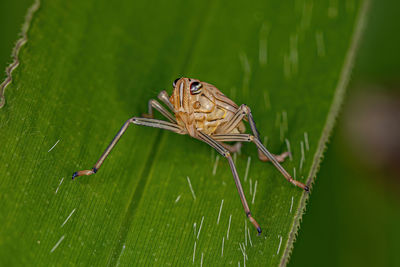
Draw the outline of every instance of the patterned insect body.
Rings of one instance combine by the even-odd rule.
[[[257,146],[260,160],[265,161],[270,161],[289,182],[307,191],[309,190],[308,186],[298,181],[294,180],[291,176],[280,164],[288,154],[284,153],[278,156],[271,154],[261,142],[250,108],[245,105],[239,106],[226,96],[214,86],[196,79],[184,78],[178,78],[173,83],[174,90],[170,98],[166,91],[161,91],[158,97],[173,113],[173,114],[156,100],[152,99],[149,102],[149,112],[141,117],[133,117],[127,120],[98,160],[92,169],[78,171],[73,173],[72,178],[84,175],[91,175],[96,173],[106,158],[130,125],[132,124],[153,127],[171,131],[178,134],[187,134],[207,144],[216,150],[220,154],[227,159],[246,215],[250,221],[255,227],[260,234],[262,229],[252,216],[233,160],[231,154],[239,150],[242,142],[252,142]],[[168,121],[155,119],[153,113],[153,109],[159,111]],[[249,122],[252,134],[245,133],[245,127],[243,121]],[[228,142],[236,142],[235,145],[228,144]]]
[[[238,109],[239,108],[237,104],[227,97],[213,85],[195,79],[181,78],[175,81],[173,85],[174,89],[173,93],[170,98],[170,101],[173,105],[175,110],[174,112],[178,125],[187,129],[189,135],[193,137],[197,137],[197,131],[200,131],[208,135],[218,134],[222,133],[226,134],[235,133],[244,133],[246,128],[243,122],[241,121],[231,129],[227,129],[228,126]]]

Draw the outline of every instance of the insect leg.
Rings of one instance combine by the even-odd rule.
[[[245,105],[241,105],[237,110],[237,111],[232,118],[228,122],[221,131],[221,132],[225,132],[229,133],[230,132],[235,128],[236,128],[239,123],[248,116],[249,112],[251,113],[249,108]],[[274,155],[278,162],[282,162],[286,159],[285,158],[289,156],[289,152],[285,152],[280,155]],[[269,158],[264,155],[261,150],[258,150],[258,155],[260,160],[266,162],[264,161],[269,161]],[[259,138],[259,134],[254,124],[254,127],[250,124],[253,134]]]
[[[224,143],[221,142],[220,144],[231,153],[239,152],[242,146],[242,143],[240,142],[236,142],[236,143],[232,145]]]
[[[131,123],[135,124],[164,129],[180,134],[184,134],[186,132],[176,124],[160,120],[144,118],[133,117],[125,122],[124,124],[113,139],[101,156],[92,169],[88,170],[84,170],[78,171],[73,173],[72,178],[73,179],[76,177],[84,175],[90,175],[96,173],[106,158],[117,143],[128,127]]]
[[[171,111],[175,112],[175,109],[171,102],[170,103],[169,97],[166,91],[164,90],[160,92],[158,96],[159,100],[160,100],[169,107]]]
[[[248,119],[251,129],[254,135],[252,142],[255,143],[258,148],[273,164],[289,182],[303,189],[308,192],[309,191],[309,187],[300,182],[297,181],[293,179],[289,173],[280,165],[278,161],[263,145],[259,138],[259,134],[254,121],[251,111],[249,107],[245,106]]]
[[[279,155],[273,154],[277,161],[281,163],[285,161],[285,160],[290,154],[290,153],[286,151]],[[266,162],[271,160],[266,156],[265,156],[261,150],[258,150],[258,156],[261,161]]]
[[[198,138],[208,144],[215,149],[222,155],[226,158],[227,158],[233,175],[238,192],[245,212],[250,221],[256,228],[259,234],[262,232],[261,228],[257,222],[252,216],[247,202],[245,196],[235,165],[229,152],[220,144],[211,137],[207,135],[200,132],[198,132]]]
[[[274,165],[288,181],[294,185],[299,187],[303,189],[308,192],[309,191],[309,187],[302,183],[293,179],[289,173],[281,166],[277,160],[263,145],[259,139],[255,138],[254,139],[253,141],[262,152]]]
[[[248,134],[214,134],[213,137],[216,141],[223,142],[236,142],[234,141],[241,142],[251,142],[254,137]],[[283,153],[284,154],[278,155],[273,154],[273,155],[277,160],[279,162],[283,162],[288,155],[289,155],[287,151]],[[269,161],[269,160],[264,154],[260,154],[267,160],[260,160],[265,161]],[[225,144],[221,143],[225,146],[227,145]],[[262,153],[259,149],[258,151]]]
[[[213,139],[219,142],[233,142],[237,141],[242,142],[250,142],[252,141],[254,137],[252,135],[248,134],[216,134],[212,135]]]
[[[176,120],[174,116],[164,107],[156,100],[152,99],[150,99],[148,103],[148,114],[143,114],[142,116],[146,118],[154,118],[153,108],[160,112],[163,116],[167,118],[170,122],[175,123],[176,123]]]
[[[249,134],[216,134],[218,135],[213,135],[213,138],[217,141],[221,142],[228,141],[254,142],[256,145],[274,165],[282,174],[289,182],[303,189],[308,192],[309,191],[309,187],[300,182],[297,181],[293,179],[290,175],[279,163],[275,156],[268,151],[263,145],[258,138],[255,137]]]
[[[239,123],[244,119],[247,114],[246,111],[246,107],[245,105],[241,105],[237,110],[233,117],[227,122],[220,131],[229,133],[230,132],[235,128],[236,128]]]

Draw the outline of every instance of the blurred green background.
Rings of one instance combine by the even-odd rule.
[[[400,258],[397,254],[400,247],[398,241],[400,237],[400,149],[399,144],[400,128],[400,56],[398,50],[400,46],[400,37],[398,33],[400,2],[392,0],[379,1],[374,0],[371,6],[368,22],[358,56],[346,102],[329,145],[308,205],[290,261],[290,266],[400,266]],[[33,1],[19,0],[17,1],[0,1],[0,69],[4,70],[11,61],[11,51],[20,31],[26,10]],[[1,77],[5,77],[4,71]]]
[[[399,18],[400,2],[391,0],[380,1],[374,0],[371,4],[368,22],[359,51],[347,97],[313,189],[289,265],[294,266],[400,266],[399,248],[400,228],[400,128],[400,53]]]

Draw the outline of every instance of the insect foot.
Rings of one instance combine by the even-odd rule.
[[[251,223],[256,227],[258,234],[259,236],[262,233],[262,229],[261,228],[257,222],[252,216],[250,212],[247,212],[246,214]]]
[[[302,183],[295,180],[291,180],[291,183],[296,186],[302,188],[304,191],[309,192],[309,187],[306,185]]]
[[[89,176],[87,175],[91,175],[97,172],[97,170],[98,169],[94,168],[91,170],[86,170],[78,171],[73,173],[72,178],[73,180],[76,177],[85,175]]]

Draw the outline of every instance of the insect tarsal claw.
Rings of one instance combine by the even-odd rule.
[[[261,235],[262,231],[261,227],[259,227],[257,228],[258,236]]]

